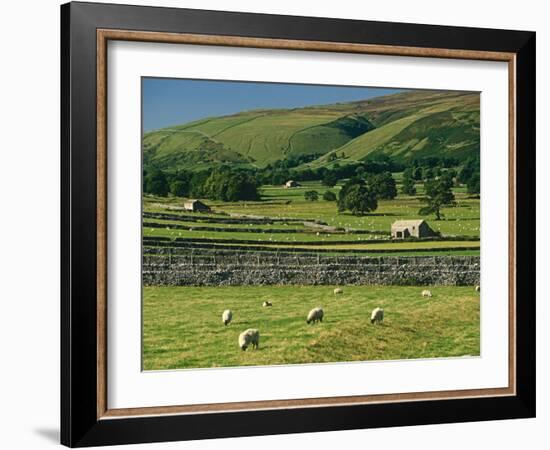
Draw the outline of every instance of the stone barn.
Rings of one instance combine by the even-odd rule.
[[[285,183],[285,188],[293,188],[298,187],[301,185],[296,181],[294,180],[290,180]]]
[[[393,223],[391,229],[391,235],[392,239],[402,239],[411,237],[420,238],[435,236],[436,234],[429,226],[424,220],[400,220]]]
[[[210,211],[210,207],[199,200],[193,199],[185,202],[184,203],[184,209],[188,211],[199,212],[205,212]]]

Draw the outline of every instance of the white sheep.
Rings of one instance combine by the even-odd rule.
[[[343,294],[343,290],[340,288],[335,288],[334,291],[335,296],[337,294]]]
[[[247,329],[239,335],[238,342],[240,348],[244,351],[251,345],[253,349],[257,349],[259,346],[259,341],[260,337],[258,329]]]
[[[231,310],[227,309],[226,311],[225,309],[222,315],[222,321],[226,327],[231,321],[233,316],[233,315]]]
[[[308,315],[306,321],[307,324],[314,323],[318,322],[316,321],[322,322],[324,316],[324,312],[322,308],[320,307],[316,307],[311,310]]]
[[[269,307],[273,306],[272,302],[268,301],[264,301],[262,305],[264,307]]]
[[[423,290],[421,295],[423,296],[421,297],[432,297],[432,294],[430,290]]]
[[[480,285],[476,285],[475,288],[475,290],[476,292],[480,292]]]
[[[377,307],[372,311],[371,316],[371,324],[380,323],[383,321],[384,317],[384,310],[381,308]]]

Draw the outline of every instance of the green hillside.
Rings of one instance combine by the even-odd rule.
[[[382,152],[400,161],[422,156],[447,156],[462,159],[479,152],[479,95],[475,93],[428,91],[410,91],[363,101],[290,109],[256,110],[221,117],[214,117],[146,133],[143,138],[144,166],[152,164],[163,169],[173,170],[178,168],[197,169],[227,163],[234,165],[264,167],[268,164],[291,156],[314,155],[319,157],[306,165],[313,167],[359,161]]]

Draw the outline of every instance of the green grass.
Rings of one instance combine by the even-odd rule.
[[[369,286],[356,286],[344,287],[344,295],[334,296],[333,286],[240,286],[236,287],[145,287],[143,291],[143,368],[147,370],[311,363],[472,356],[480,354],[479,295],[472,287],[430,287],[434,297],[428,299],[420,296],[423,287]],[[260,350],[241,351],[237,344],[238,334],[248,328],[259,328],[260,336]],[[307,326],[305,319],[309,309],[321,305],[326,313],[323,323]],[[377,326],[370,324],[370,311],[376,307],[383,307],[385,311],[384,324]],[[232,323],[226,327],[221,323],[221,313],[228,308],[235,314]],[[273,308],[262,308],[263,300],[273,301]]]
[[[146,133],[143,138],[145,162],[167,170],[184,169],[198,170],[225,163],[245,166],[263,167],[272,162],[300,154],[323,155],[303,167],[331,166],[336,161],[329,161],[327,154],[337,155],[339,164],[363,160],[370,154],[383,152],[399,159],[415,156],[451,156],[463,159],[478,152],[479,140],[479,95],[469,93],[417,91],[410,91],[394,95],[375,98],[364,101],[342,103],[301,108],[246,111],[228,116],[214,117]]]
[[[271,224],[235,224],[188,222],[146,218],[145,222],[164,224],[162,228],[146,226],[143,230],[144,236],[151,237],[157,236],[173,238],[206,239],[221,243],[231,240],[253,241],[263,245],[284,247],[290,244],[298,248],[329,248],[335,250],[391,250],[397,255],[417,250],[419,255],[427,255],[432,248],[434,255],[479,255],[480,217],[480,199],[469,198],[462,187],[454,188],[457,205],[453,207],[443,208],[444,220],[436,221],[433,216],[423,217],[417,214],[422,205],[422,185],[417,186],[419,192],[417,196],[398,195],[395,200],[380,200],[377,211],[363,216],[354,216],[348,213],[338,213],[336,203],[322,200],[312,202],[304,200],[304,191],[315,190],[322,194],[326,189],[338,194],[341,184],[329,189],[318,182],[304,182],[300,188],[285,189],[280,186],[261,186],[262,201],[228,203],[205,200],[214,210],[208,214],[194,214],[195,218],[226,218],[233,214],[292,219],[291,223],[275,222]],[[446,237],[446,241],[381,242],[388,239],[392,224],[395,220],[424,218],[434,230]],[[166,209],[171,206],[181,206],[183,200],[174,198],[161,199],[154,197],[144,197],[144,207],[145,211],[179,213]],[[367,231],[363,233],[330,232],[304,227],[300,221],[313,220],[321,221],[336,228]],[[169,229],[172,224],[188,225],[195,230]],[[263,232],[242,232],[225,228],[247,229],[254,228]],[[289,233],[269,233],[270,229],[288,229]],[[202,230],[201,226],[219,228],[215,231]],[[453,236],[467,237],[471,240],[453,240]],[[374,239],[382,241],[375,243],[364,242]],[[450,250],[441,252],[442,247]]]
[[[297,220],[316,219],[326,222],[329,226],[364,230],[389,232],[395,220],[424,218],[434,230],[439,231],[444,235],[480,237],[480,200],[468,198],[461,188],[454,188],[457,206],[443,208],[444,220],[436,221],[433,216],[419,216],[418,211],[424,204],[419,195],[412,197],[400,194],[395,200],[380,200],[378,209],[372,213],[364,216],[354,216],[348,213],[338,213],[335,202],[329,202],[322,200],[311,202],[305,201],[303,192],[314,189],[322,194],[326,189],[337,193],[340,187],[329,189],[316,182],[309,182],[299,188],[285,189],[278,186],[262,186],[262,202],[241,202],[229,203],[204,201],[216,210],[231,213],[245,214],[278,218],[284,217],[293,218]],[[150,206],[151,202],[145,198],[145,210],[156,210]],[[172,199],[173,203],[182,204],[182,199]],[[273,227],[280,228],[276,223]],[[285,204],[289,199],[291,203]]]

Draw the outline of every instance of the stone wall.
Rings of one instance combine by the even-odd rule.
[[[304,254],[257,252],[209,252],[195,249],[173,253],[165,250],[155,251],[144,249],[143,262],[143,285],[157,285],[180,286],[188,285],[207,286],[236,285],[291,285],[295,284],[314,285],[366,285],[371,284],[394,285],[479,285],[480,275],[480,259],[476,256],[468,256],[402,257],[324,256],[320,254]]]

